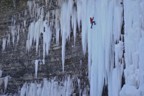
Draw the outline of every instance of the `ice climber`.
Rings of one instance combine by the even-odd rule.
[[[91,29],[94,23],[95,26],[96,24],[94,20],[94,17],[90,17]]]

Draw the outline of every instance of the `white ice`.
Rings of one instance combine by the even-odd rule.
[[[72,78],[68,77],[64,80],[62,81],[55,81],[55,80],[54,78],[50,80],[48,80],[45,78],[44,78],[42,83],[35,83],[37,82],[33,83],[25,83],[22,87],[20,92],[20,96],[70,96],[70,95],[72,92],[73,91]]]
[[[61,30],[62,44],[62,70],[64,71],[65,56],[65,52],[66,40],[70,39],[70,32],[71,34],[70,25],[70,17],[72,13],[70,12],[72,12],[73,2],[72,0],[69,0],[67,1],[62,4],[61,13],[60,20]]]
[[[4,79],[4,87],[5,91],[6,91],[8,84],[9,76],[5,76]]]
[[[144,52],[144,41],[143,43],[144,37],[144,33],[143,35],[144,29],[144,24],[143,26],[144,20],[144,15],[143,11],[144,5],[144,1],[140,0],[134,1],[129,0],[125,0],[124,3],[124,7],[125,11],[124,11],[125,31],[125,58],[126,68],[124,71],[125,79],[126,83],[125,84],[122,88],[121,93],[120,91],[120,96],[143,96],[144,94],[144,73],[144,66],[143,62]]]
[[[38,68],[39,60],[35,60],[35,78],[37,78],[38,70]]]
[[[6,39],[7,38],[3,38],[2,45],[2,51],[4,51],[6,47],[6,42],[7,44]]]
[[[2,72],[4,71],[0,70],[0,78],[2,76]]]
[[[43,23],[44,30],[43,33],[43,59],[45,59],[45,54],[48,55],[49,53],[49,52],[51,41],[52,34],[49,26],[48,25],[48,21],[46,19]]]
[[[59,28],[61,29],[62,45],[62,68],[64,72],[65,54],[66,41],[70,39],[70,34],[73,30],[74,38],[74,43],[76,40],[76,30],[77,24],[79,29],[80,29],[80,22],[82,27],[81,33],[82,37],[82,48],[84,54],[84,56],[88,50],[88,64],[90,85],[90,95],[93,96],[101,96],[102,94],[102,90],[104,85],[104,81],[105,79],[105,84],[107,84],[109,89],[109,95],[113,95],[113,96],[118,94],[120,90],[121,81],[123,69],[122,61],[123,43],[124,42],[119,41],[120,37],[122,22],[122,6],[119,1],[114,0],[110,1],[106,0],[107,1],[101,0],[78,0],[76,1],[77,5],[77,11],[73,6],[74,2],[71,0],[67,0],[69,1],[64,1],[61,6],[60,13],[60,17],[59,14],[58,16],[59,12],[57,9],[55,13],[56,17],[55,21],[56,35],[56,42],[59,43]],[[40,16],[39,17],[38,21],[34,22],[32,22],[29,28],[28,40],[27,49],[31,48],[33,39],[36,43],[36,51],[38,51],[39,40],[40,36],[41,24],[43,15],[40,15],[41,14],[40,7],[37,11],[37,12]],[[42,32],[43,34],[43,49],[43,58],[45,57],[45,53],[48,53],[49,48],[50,44],[50,33],[50,28],[46,24],[44,20],[44,25],[46,30],[49,30],[46,32]],[[89,18],[92,17],[93,15],[95,22],[96,20],[96,26],[95,24],[91,30],[90,25],[90,23]],[[117,82],[117,85],[115,89],[115,92],[112,92],[114,84],[114,82],[111,82],[118,78],[116,84]],[[47,18],[48,22],[49,20],[50,13],[47,13]],[[33,30],[34,28],[34,33],[30,30]],[[114,61],[116,61],[116,62],[114,66]],[[29,4],[31,11],[31,3],[30,6]],[[57,20],[59,17],[60,21]],[[59,25],[59,21],[60,23],[60,28]],[[34,36],[31,34],[35,34]],[[113,44],[117,43],[117,45]]]
[[[47,12],[45,17],[44,15],[44,8],[39,6],[33,1],[28,1],[28,9],[31,16],[37,19],[31,23],[28,29],[28,34],[26,44],[26,48],[29,53],[31,48],[35,43],[37,54],[39,51],[39,43],[42,33],[43,37],[43,61],[45,61],[45,56],[49,54],[50,47],[52,34],[51,29],[55,21],[56,37],[56,43],[59,44],[60,34],[62,38],[62,53],[61,51],[62,57],[62,69],[64,72],[65,56],[66,48],[66,43],[70,38],[70,34],[73,30],[74,38],[74,43],[76,40],[77,24],[80,32],[81,30],[82,44],[82,48],[84,56],[88,52],[88,68],[90,87],[90,96],[102,96],[102,92],[104,84],[108,86],[108,96],[144,96],[144,66],[143,62],[144,52],[144,11],[143,13],[144,5],[144,0],[123,0],[123,5],[121,4],[122,0],[76,0],[77,7],[76,10],[73,6],[74,2],[73,0],[65,0],[62,2],[59,1],[61,8],[54,13],[57,19],[53,20],[50,20],[50,12]],[[33,83],[24,85],[23,90],[26,92],[27,96],[35,96],[35,94],[42,94],[39,96],[45,96],[45,94],[49,94],[49,95],[53,94],[53,96],[57,96],[60,95],[54,92],[56,91],[63,96],[67,96],[71,90],[65,88],[70,88],[71,84],[70,78],[66,80],[68,81],[64,81],[64,87],[57,85],[57,82],[53,80],[48,82],[45,78],[43,82],[44,86],[40,85],[37,90],[36,86],[40,84]],[[19,40],[19,26],[12,26],[11,29],[12,42],[14,44],[16,40]],[[120,40],[121,36],[121,29],[123,21],[123,9],[124,11],[124,32],[125,30],[124,39],[124,43]],[[89,19],[89,18],[93,16],[96,23],[91,30],[90,26],[91,26]],[[125,79],[125,85],[121,88],[121,81],[123,72]],[[6,44],[7,40],[3,39],[3,43],[2,48],[4,51]],[[125,50],[125,59],[123,56],[123,50]],[[37,64],[34,69],[36,70],[38,69]],[[46,4],[48,3],[48,0],[45,0]],[[124,62],[126,67],[124,70]],[[44,16],[46,20],[43,20]],[[80,30],[80,24],[82,28]],[[37,76],[36,72],[34,76]],[[21,94],[25,94],[24,92]],[[45,90],[52,90],[48,91]],[[14,37],[17,36],[17,38]]]

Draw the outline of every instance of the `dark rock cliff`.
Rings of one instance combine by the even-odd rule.
[[[87,56],[88,55],[84,56],[82,50],[81,37],[81,33],[78,29],[79,33],[78,31],[75,47],[73,44],[74,44],[73,35],[71,35],[71,39],[67,42],[66,47],[65,71],[66,72],[62,72],[61,49],[61,44],[57,45],[56,46],[54,32],[52,33],[54,38],[51,43],[51,45],[50,52],[48,56],[46,56],[46,64],[42,65],[39,65],[38,72],[38,78],[34,78],[35,69],[34,60],[38,59],[42,60],[41,55],[43,54],[36,54],[34,46],[32,48],[30,52],[26,52],[26,47],[27,29],[29,24],[33,18],[31,18],[27,15],[28,16],[24,15],[24,10],[28,9],[27,8],[26,3],[27,0],[1,0],[0,3],[0,68],[3,72],[2,77],[4,77],[8,75],[12,78],[9,79],[8,87],[6,91],[4,91],[4,88],[2,84],[0,87],[0,94],[7,93],[16,93],[21,86],[25,82],[41,80],[46,77],[47,78],[57,77],[58,78],[63,78],[68,75],[77,77],[81,80],[83,84],[81,84],[85,86],[89,85],[88,82],[88,78],[87,69],[88,71],[87,64]],[[20,31],[20,37],[19,41],[15,44],[12,44],[12,40],[10,40],[10,44],[6,46],[5,50],[3,52],[2,49],[2,39],[6,37],[8,32],[9,34],[10,32],[9,28],[13,23],[12,19],[13,17],[16,21],[16,25],[22,25],[22,20],[26,20],[27,26],[24,32]],[[60,7],[56,5],[56,1],[50,0],[49,1],[51,2],[49,6],[48,10],[54,10]],[[41,0],[40,4],[44,4],[44,0]],[[40,49],[42,45],[41,42],[43,41],[40,41],[40,45],[39,47]],[[60,39],[60,44],[61,42],[61,37]],[[39,37],[42,38],[42,37],[43,36]]]

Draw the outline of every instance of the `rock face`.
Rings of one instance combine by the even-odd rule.
[[[56,41],[55,32],[52,33],[53,38],[51,44],[49,52],[49,55],[45,57],[45,64],[39,64],[42,62],[39,62],[38,66],[38,71],[37,78],[35,78],[35,60],[43,61],[42,60],[42,40],[43,36],[41,34],[39,48],[40,48],[39,53],[36,53],[35,48],[35,46],[32,46],[30,53],[26,51],[26,43],[28,30],[28,26],[29,26],[31,21],[36,18],[30,16],[29,14],[25,14],[25,10],[27,10],[28,9],[26,0],[1,0],[0,3],[0,68],[3,72],[1,78],[3,78],[6,76],[10,76],[9,81],[7,86],[7,90],[4,90],[4,83],[0,85],[0,94],[10,93],[14,93],[18,92],[18,88],[19,88],[26,82],[40,81],[44,78],[65,78],[66,76],[70,76],[81,79],[81,84],[84,88],[89,85],[88,81],[87,66],[87,53],[84,57],[82,50],[81,38],[81,34],[80,30],[77,29],[78,32],[76,42],[74,47],[73,33],[71,36],[70,40],[66,43],[65,62],[65,70],[66,71],[62,72],[61,47],[61,36],[60,39],[60,45],[56,44]],[[57,3],[57,1],[49,0],[46,7],[46,4],[44,8],[48,10],[46,11],[58,9],[59,7]],[[10,28],[14,25],[16,26],[16,30],[20,30],[19,33],[16,33],[14,41],[16,43],[13,43],[13,33],[11,33],[12,29]],[[4,38],[9,38],[10,35],[9,43],[8,40],[4,49]],[[44,0],[41,0],[41,3],[39,0],[36,2],[40,5],[44,5],[45,4]],[[26,25],[27,26],[22,22],[26,21]],[[17,34],[19,34],[19,37],[17,37]],[[58,81],[62,79],[57,79]]]

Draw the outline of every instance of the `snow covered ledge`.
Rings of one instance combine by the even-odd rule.
[[[125,30],[125,53],[126,69],[124,70],[125,80],[126,82],[122,89],[120,93],[120,96],[144,96],[144,61],[143,63],[144,55],[144,23],[143,25],[144,19],[144,15],[143,11],[144,7],[144,1],[142,0],[124,0],[124,12]]]

